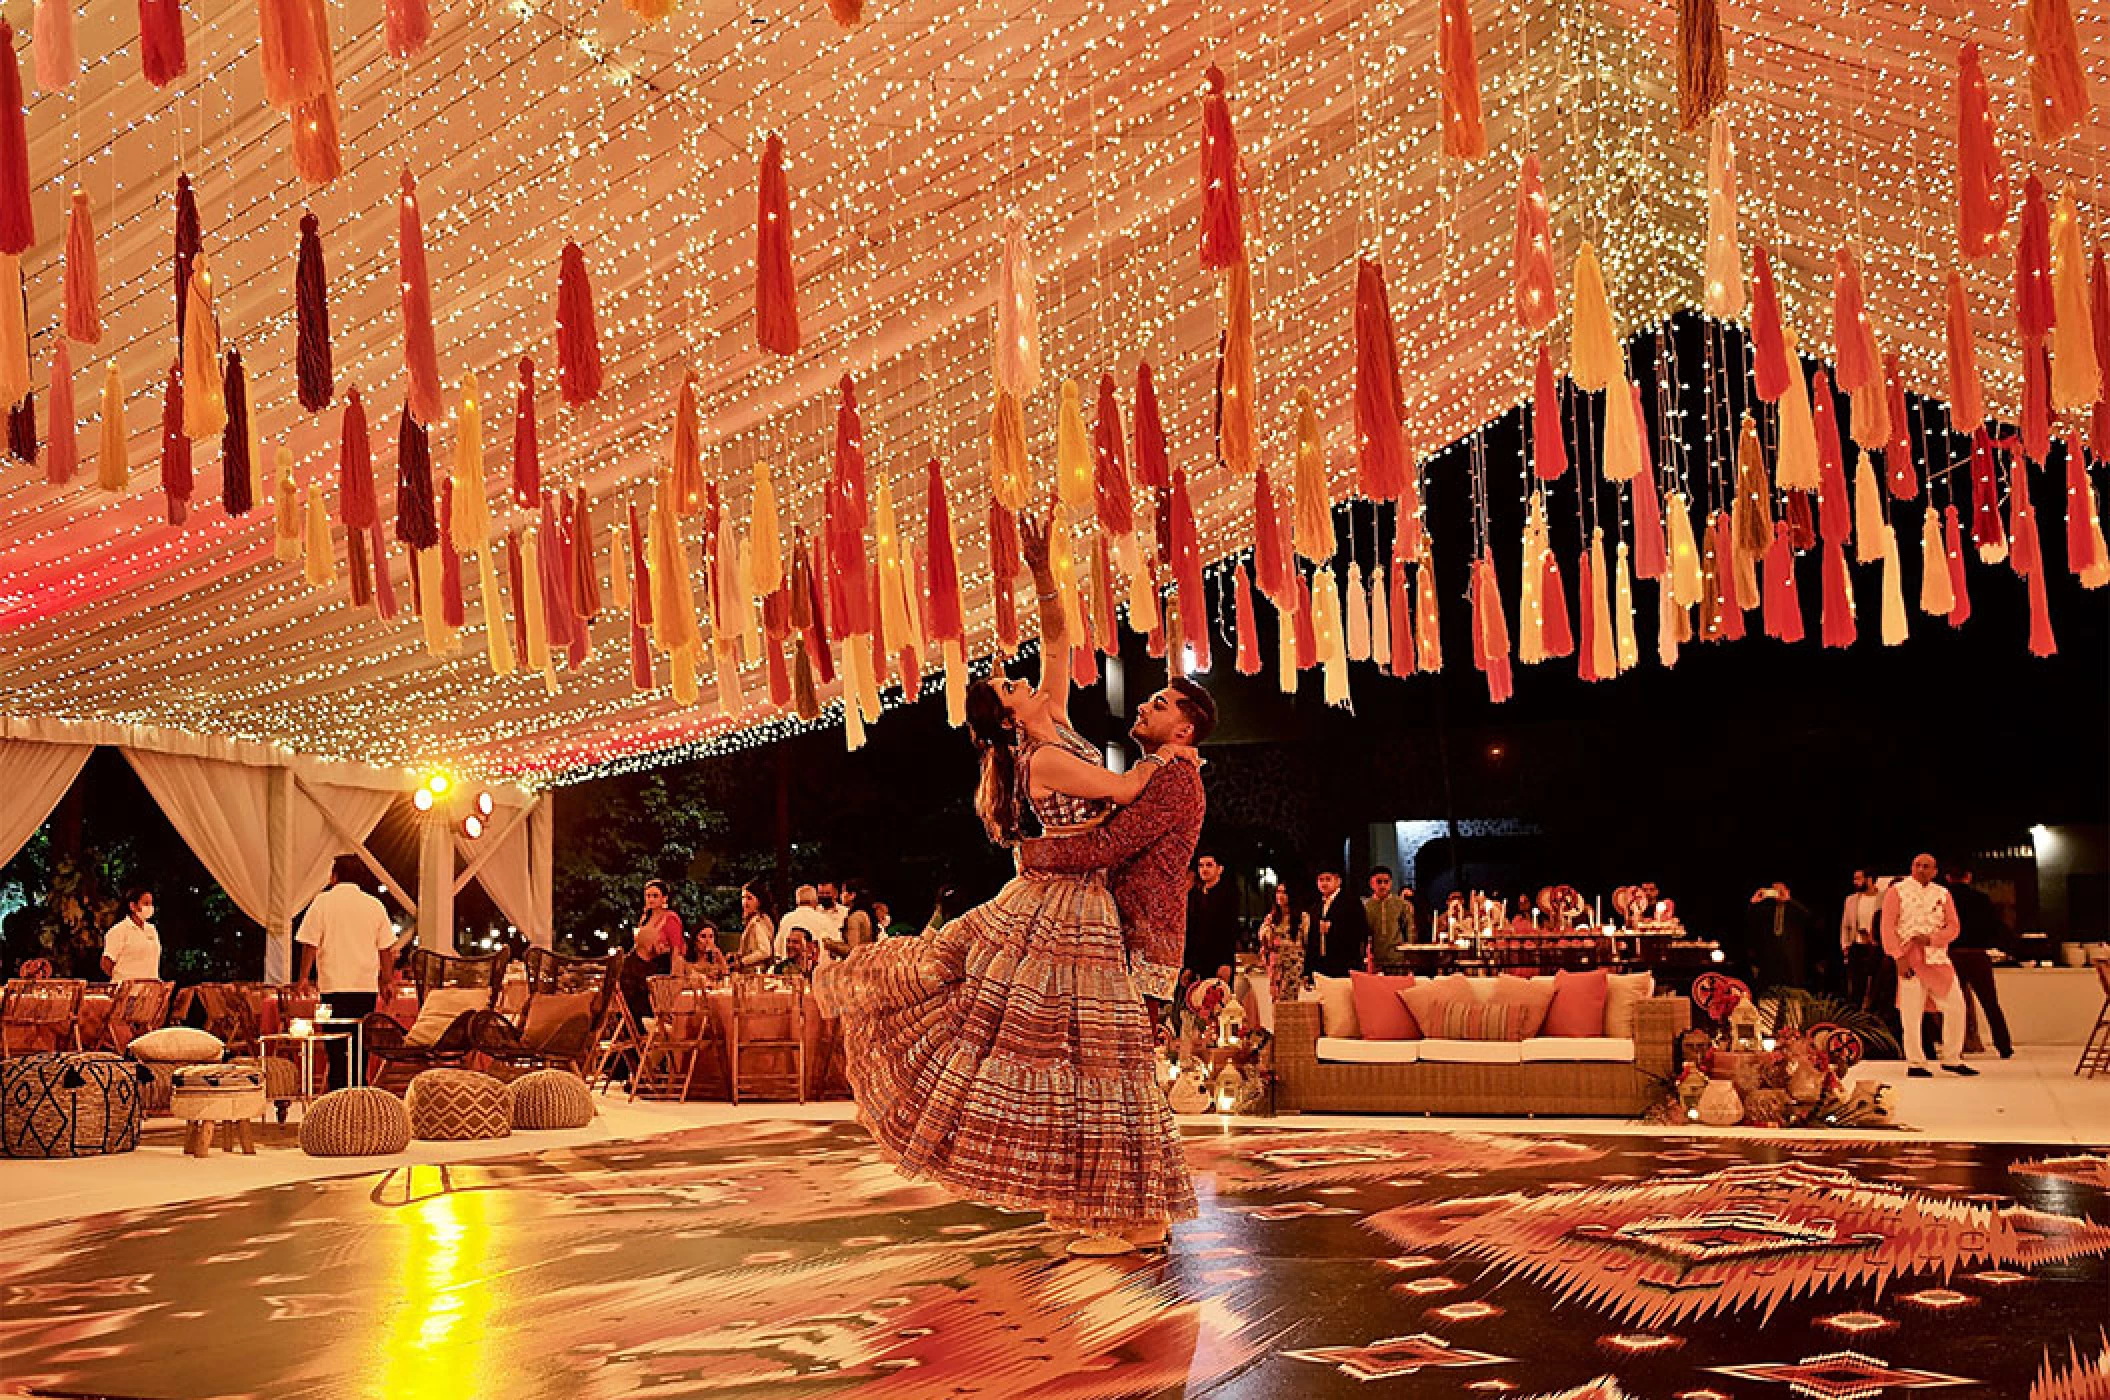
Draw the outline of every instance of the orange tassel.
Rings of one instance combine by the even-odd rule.
[[[54,346],[50,363],[50,404],[47,428],[46,481],[55,486],[70,482],[78,463],[73,367],[67,342],[61,338]]]
[[[1446,154],[1462,161],[1473,162],[1487,154],[1487,141],[1481,106],[1480,79],[1471,18],[1466,0],[1441,0],[1438,58],[1442,95],[1443,142]]]
[[[1787,391],[1791,380],[1788,345],[1782,312],[1767,247],[1762,245],[1756,249],[1753,287],[1751,331],[1756,394],[1765,402],[1778,402]]]
[[[95,234],[91,207],[86,193],[77,189],[72,196],[66,231],[64,278],[65,328],[68,337],[83,344],[96,344],[101,340],[100,286],[95,247]]]
[[[1728,82],[1726,52],[1716,0],[1679,0],[1677,35],[1679,51],[1679,103],[1681,128],[1688,133],[1701,125],[1725,99]]]
[[[1510,698],[1513,688],[1510,660],[1510,640],[1497,577],[1491,559],[1484,555],[1473,567],[1471,582],[1475,665],[1486,675],[1491,703],[1501,703]]]
[[[1236,667],[1239,674],[1249,676],[1258,675],[1262,668],[1257,627],[1257,615],[1249,571],[1243,563],[1234,566],[1236,597],[1237,648]]]
[[[73,8],[77,0],[38,0],[34,8],[32,47],[39,89],[48,92],[62,91],[70,86],[79,72],[80,64],[74,26]]]
[[[383,7],[385,42],[391,56],[401,61],[407,61],[422,52],[431,38],[433,26],[427,0],[384,0]]]
[[[1425,537],[1415,556],[1416,583],[1415,616],[1415,647],[1416,669],[1423,674],[1442,671],[1443,659],[1439,614],[1432,556]]]
[[[1615,380],[1626,383],[1624,351],[1612,318],[1600,263],[1593,246],[1585,241],[1577,253],[1573,273],[1574,320],[1569,374],[1578,387],[1591,392],[1603,391]]]
[[[855,28],[862,22],[864,15],[864,7],[863,0],[827,0],[829,12],[835,23],[846,30]]]
[[[1221,453],[1225,465],[1242,476],[1254,470],[1256,393],[1252,296],[1249,265],[1242,259],[1233,262],[1225,274],[1225,321],[1222,378]]]
[[[327,80],[328,63],[325,51],[325,37],[315,29],[315,13],[306,0],[260,0],[258,10],[259,56],[266,104],[289,115],[297,106],[318,96]]]
[[[1202,194],[1200,257],[1204,270],[1221,270],[1244,260],[1244,253],[1237,145],[1226,98],[1226,79],[1221,69],[1212,64],[1206,74],[1208,90],[1204,100],[1201,172]]]
[[[1337,549],[1323,445],[1318,428],[1314,398],[1311,389],[1300,386],[1296,392],[1296,461],[1293,503],[1293,542],[1296,554],[1319,564],[1333,559]]]
[[[678,394],[673,438],[670,488],[674,510],[683,517],[694,516],[704,505],[705,489],[700,460],[701,452],[695,377],[693,370],[686,373]]]
[[[2090,108],[2086,74],[2081,60],[2078,35],[2069,0],[2027,0],[2024,17],[2025,42],[2028,52],[2033,128],[2040,142],[2052,143],[2075,131],[2086,121]]]
[[[1985,417],[1982,385],[1975,354],[1975,344],[1964,281],[1961,272],[1952,272],[1947,283],[1946,345],[1951,426],[1955,431],[1969,433],[1980,425]]]
[[[1833,312],[1837,388],[1851,395],[1871,386],[1881,386],[1881,362],[1876,347],[1873,323],[1867,314],[1861,266],[1858,257],[1850,248],[1843,246],[1836,251]]]
[[[1820,366],[1813,381],[1813,427],[1818,449],[1820,469],[1818,490],[1820,537],[1829,542],[1848,543],[1853,535],[1853,502],[1844,471],[1843,450],[1837,427],[1834,397],[1827,372]]]
[[[2031,620],[2029,643],[2029,653],[2040,658],[2057,655],[2057,646],[2049,614],[2047,589],[2042,568],[2031,573],[2028,582],[2028,590]]]
[[[574,242],[566,242],[561,258],[557,316],[557,333],[561,394],[566,404],[577,405],[595,400],[601,392],[604,376],[590,283],[580,247]]]
[[[2062,191],[2051,220],[2051,260],[2055,323],[2050,337],[2051,371],[2050,395],[2053,407],[2064,411],[2089,408],[2100,396],[2101,372],[2095,349],[2097,334],[2092,326],[2087,260],[2083,249],[2079,217],[2070,192]]]
[[[290,122],[294,168],[298,177],[314,185],[330,185],[343,171],[340,132],[340,109],[328,28],[326,0],[305,0],[315,32],[320,36],[325,77],[320,91],[292,111]]]
[[[1737,235],[1734,149],[1725,116],[1717,113],[1712,123],[1708,164],[1707,233],[1703,295],[1703,308],[1709,316],[1731,320],[1744,312],[1746,300]]]
[[[442,393],[434,336],[432,295],[415,181],[407,169],[402,174],[399,207],[399,269],[401,285],[401,309],[407,384],[407,408],[418,422],[429,426],[438,423],[442,409]]]
[[[1401,416],[1402,392],[1400,381],[1396,334],[1381,266],[1371,260],[1358,260],[1355,312],[1356,362],[1355,411],[1358,440],[1359,487],[1363,495],[1375,501],[1397,501],[1406,489],[1407,453]]]
[[[1550,212],[1541,174],[1539,158],[1535,153],[1526,156],[1521,167],[1517,194],[1513,254],[1514,297],[1519,325],[1535,336],[1552,324],[1557,314],[1555,280],[1550,237]]]
[[[2016,574],[2025,578],[2043,572],[2039,535],[2029,484],[2027,463],[2021,460],[2011,460],[2010,476],[2009,563]]]
[[[1960,48],[1957,99],[1958,233],[1960,251],[1966,259],[1982,258],[1996,251],[2006,223],[2010,197],[2007,174],[1999,148],[1990,109],[1989,95],[1976,43],[1966,42]]]
[[[1263,469],[1256,477],[1255,528],[1255,560],[1258,587],[1279,609],[1289,606],[1293,598],[1295,580],[1287,536],[1267,471]]]
[[[759,186],[757,236],[756,333],[759,346],[782,356],[795,353],[801,341],[791,249],[791,226],[781,137],[773,132],[766,141]]]

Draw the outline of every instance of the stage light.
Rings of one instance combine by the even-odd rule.
[[[421,812],[428,812],[432,810],[434,803],[433,793],[427,788],[421,786],[413,795],[414,806]]]
[[[493,814],[495,805],[493,799],[488,791],[481,791],[477,794],[475,805],[477,813],[487,819]]]
[[[450,780],[446,774],[441,772],[435,772],[429,777],[425,786],[430,792],[436,796],[445,794],[450,788]]]
[[[473,840],[479,838],[483,833],[483,823],[480,817],[472,813],[464,818],[462,828],[467,837]]]

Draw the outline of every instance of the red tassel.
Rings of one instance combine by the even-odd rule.
[[[1209,622],[1195,515],[1184,469],[1175,469],[1173,479],[1173,569],[1179,615],[1182,620],[1184,639],[1194,650],[1196,669],[1205,672],[1211,669],[1212,659]]]
[[[245,372],[239,350],[229,349],[225,360],[224,393],[227,418],[222,432],[222,497],[225,514],[239,517],[253,508],[253,471]]]
[[[1851,249],[1842,246],[1836,251],[1833,312],[1836,353],[1836,385],[1850,395],[1880,382],[1882,367],[1877,356],[1872,326],[1867,315],[1861,269],[1858,259]]]
[[[1294,579],[1289,550],[1285,548],[1282,523],[1267,470],[1263,467],[1255,478],[1255,564],[1259,589],[1279,608],[1289,605],[1293,597]]]
[[[1725,98],[1728,82],[1726,54],[1716,0],[1679,0],[1677,35],[1679,51],[1679,103],[1681,128],[1688,133],[1698,128]]]
[[[1497,578],[1491,559],[1483,556],[1472,566],[1469,586],[1475,666],[1486,675],[1491,703],[1503,703],[1513,694],[1509,650],[1509,637]]]
[[[599,619],[602,610],[597,567],[598,550],[590,500],[584,488],[575,488],[572,503],[572,516],[576,543],[573,576],[579,614],[589,622]]]
[[[301,234],[296,269],[296,366],[299,403],[310,412],[318,412],[329,404],[333,395],[333,367],[325,271],[317,217],[311,212],[305,212],[300,223]]]
[[[261,0],[257,8],[259,55],[265,102],[270,106],[289,115],[295,107],[319,95],[327,81],[328,61],[325,38],[316,28],[316,14],[307,0]]]
[[[1652,469],[1639,472],[1633,482],[1634,534],[1634,565],[1636,577],[1643,580],[1656,580],[1666,577],[1665,532],[1660,500]]]
[[[1804,640],[1805,631],[1796,584],[1793,554],[1788,527],[1777,523],[1773,542],[1763,559],[1763,624],[1766,635],[1780,641],[1794,643]]]
[[[172,361],[168,372],[163,407],[160,467],[161,485],[166,501],[168,524],[179,527],[185,523],[194,490],[194,481],[191,440],[183,429],[182,385],[179,366]]]
[[[572,615],[568,577],[564,564],[564,542],[557,520],[552,496],[546,491],[540,503],[540,523],[537,560],[538,580],[543,600],[544,639],[552,653],[563,651],[569,656],[572,638]]]
[[[518,364],[519,385],[517,393],[513,444],[512,487],[514,501],[520,508],[531,509],[536,505],[541,494],[534,386],[534,367],[531,358],[523,357]]]
[[[14,48],[12,26],[0,20],[0,45],[4,45],[4,61],[0,61],[0,252],[19,255],[28,251],[37,241],[31,200],[29,158],[20,63]]]
[[[2016,253],[2015,311],[2017,330],[2025,345],[2048,337],[2055,323],[2056,315],[2050,260],[2050,217],[2044,186],[2034,172],[2027,179]]]
[[[384,30],[387,48],[392,57],[407,62],[422,52],[431,38],[433,26],[427,0],[383,0]]]
[[[2098,246],[2093,253],[2091,285],[2091,320],[2099,377],[2099,391],[2092,415],[2091,450],[2098,461],[2110,461],[2110,271],[2106,271],[2104,250]]]
[[[1446,155],[1469,163],[1486,155],[1488,147],[1481,105],[1480,78],[1470,13],[1465,0],[1442,0],[1440,12],[1438,60],[1442,99],[1443,142]]]
[[[438,542],[430,453],[429,436],[406,405],[399,418],[398,453],[394,537],[414,551],[430,548]]]
[[[1963,555],[1959,514],[1957,508],[1952,505],[1945,509],[1945,552],[1948,563],[1953,603],[1948,619],[1952,628],[1960,628],[1968,621],[1971,611],[1968,589],[1967,571]]]
[[[1514,298],[1519,324],[1534,336],[1551,325],[1558,314],[1550,238],[1550,214],[1537,154],[1526,155],[1520,170],[1513,245]]]
[[[1565,475],[1569,466],[1561,419],[1561,398],[1547,345],[1542,340],[1537,352],[1534,394],[1531,413],[1532,449],[1534,472],[1540,481],[1555,481]]]
[[[1137,481],[1144,486],[1159,490],[1170,489],[1170,475],[1165,435],[1159,410],[1151,367],[1147,361],[1139,363],[1134,434],[1134,450]]]
[[[1110,374],[1103,374],[1100,382],[1094,427],[1094,501],[1098,523],[1107,536],[1117,538],[1133,534],[1135,527],[1132,499],[1123,446],[1123,436],[1114,380]]]
[[[669,489],[673,508],[682,517],[693,516],[704,504],[706,489],[701,466],[701,445],[695,374],[693,370],[686,372],[677,396]],[[715,528],[715,521],[707,521],[706,529]]]
[[[833,479],[827,491],[824,530],[831,587],[841,587],[844,606],[832,620],[831,638],[838,639],[874,633],[874,620],[871,615],[866,542],[866,465],[862,446],[861,423],[851,377],[845,374],[840,380]]]
[[[2094,571],[2105,562],[2096,558],[2098,538],[2094,525],[2091,497],[2092,487],[2082,453],[2070,444],[2066,452],[2067,468],[2066,516],[2068,561],[2070,570],[2077,576]]]
[[[2022,347],[2023,377],[2020,434],[2024,453],[2032,464],[2043,464],[2049,460],[2051,441],[2050,371],[2046,344],[2041,341],[2026,341]]]
[[[932,458],[927,469],[929,641],[936,643],[965,641],[964,609],[953,527],[940,463]]]
[[[1792,379],[1782,313],[1767,246],[1759,245],[1755,253],[1751,330],[1756,394],[1765,402],[1776,403],[1788,392]]]
[[[343,415],[340,436],[338,513],[340,523],[349,533],[370,529],[377,521],[369,425],[359,392],[355,386],[349,391]]]
[[[177,182],[173,261],[174,265],[176,318],[175,331],[179,360],[184,338],[188,291],[192,278],[195,259],[202,250],[202,230],[193,187],[187,175],[180,175]]]
[[[2019,576],[2028,577],[2042,572],[2039,535],[2029,487],[2027,462],[2017,460],[2012,462],[2010,473],[2010,566]]]
[[[1550,547],[1544,556],[1540,587],[1540,604],[1543,636],[1542,641],[1546,655],[1552,658],[1564,658],[1575,654],[1577,645],[1570,619],[1570,611],[1562,572],[1556,555]],[[1589,558],[1586,552],[1583,557],[1583,568],[1589,568]],[[1582,630],[1586,636],[1590,629],[1586,626]]]
[[[827,0],[829,10],[832,18],[838,26],[846,30],[855,28],[864,19],[864,0]]]
[[[1810,493],[1802,491],[1788,491],[1786,495],[1786,518],[1791,548],[1798,553],[1814,548],[1817,540],[1810,502]]]
[[[1735,555],[1731,516],[1729,512],[1717,512],[1714,524],[1717,561],[1717,595],[1712,604],[1716,609],[1723,638],[1729,641],[1741,641],[1746,634],[1743,610],[1737,602],[1733,562]]]
[[[73,192],[67,224],[64,275],[65,330],[69,338],[84,344],[96,344],[101,340],[100,286],[96,257],[92,210],[85,192],[77,190]]]
[[[461,556],[453,541],[453,482],[451,478],[441,484],[439,506],[439,529],[441,554],[442,618],[448,628],[460,630],[465,624],[465,608],[462,587]]]
[[[1996,251],[2007,217],[2010,197],[2007,175],[1998,145],[1990,109],[1989,95],[1976,43],[1966,42],[1960,48],[1957,97],[1958,243],[1964,259],[1979,259]]]
[[[1319,663],[1319,658],[1313,613],[1312,581],[1299,573],[1296,580],[1293,626],[1293,637],[1296,668],[1300,671],[1314,669]]]
[[[1380,264],[1359,259],[1355,307],[1356,363],[1355,401],[1360,491],[1368,498],[1379,501],[1398,500],[1405,490],[1406,449],[1401,420],[1401,394],[1396,335]]]
[[[1225,269],[1244,258],[1238,151],[1225,93],[1226,79],[1220,68],[1212,64],[1206,74],[1208,93],[1204,99],[1201,169],[1202,195],[1200,253],[1202,268],[1213,271]]]
[[[2034,657],[2049,657],[2057,654],[2057,647],[2049,614],[2047,588],[2044,576],[2045,571],[2040,568],[2031,573],[2028,580],[2028,589],[2031,619],[2029,650]]]
[[[757,231],[756,333],[760,348],[782,355],[795,354],[801,341],[791,247],[791,226],[781,137],[773,132],[766,141],[759,182]]]
[[[1237,636],[1236,668],[1239,674],[1247,676],[1258,675],[1263,668],[1257,629],[1257,614],[1250,577],[1245,564],[1234,565],[1236,597],[1235,601]]]
[[[442,394],[434,336],[432,296],[415,182],[407,168],[401,176],[399,206],[399,268],[408,411],[421,423],[429,426],[440,421]]]
[[[1826,648],[1844,648],[1852,646],[1856,639],[1856,624],[1848,592],[1848,573],[1843,540],[1826,538],[1822,557],[1822,642]]]
[[[597,398],[603,386],[603,370],[591,290],[582,251],[575,242],[567,242],[561,257],[557,320],[557,334],[561,390],[564,403],[577,406]]]
[[[2004,527],[1999,513],[1997,473],[1989,434],[1982,423],[1972,431],[1971,467],[1974,518],[1973,543],[1987,562],[1997,562],[2007,549]]]
[[[1578,674],[1581,679],[1592,682],[1604,679],[1614,658],[1600,659],[1596,653],[1596,635],[1589,616],[1590,601],[1595,595],[1595,572],[1590,550],[1584,549],[1579,556],[1578,594],[1583,614],[1580,626],[1575,629],[1573,640],[1578,663]],[[1550,643],[1547,651],[1553,655]]]
[[[181,0],[137,0],[141,35],[141,73],[154,88],[165,88],[188,70]]]
[[[1396,678],[1405,679],[1417,671],[1416,643],[1412,609],[1413,590],[1409,583],[1407,562],[1401,558],[1388,569],[1391,581],[1391,600],[1388,608],[1391,640],[1390,657],[1391,674]]]
[[[46,459],[46,482],[55,485],[64,485],[70,481],[78,465],[77,423],[70,348],[61,338],[54,347],[50,364],[50,402]]]
[[[654,624],[653,583],[650,566],[648,543],[636,503],[627,506],[632,567],[632,608],[635,627],[648,631]]]
[[[1852,539],[1853,511],[1851,493],[1844,473],[1842,444],[1837,425],[1834,394],[1827,371],[1820,367],[1813,377],[1813,416],[1820,457],[1820,534],[1825,541],[1843,544]]]
[[[1919,484],[1911,453],[1910,420],[1899,374],[1897,353],[1893,352],[1884,357],[1891,435],[1884,452],[1889,493],[1893,499],[1908,500],[1918,495]]]

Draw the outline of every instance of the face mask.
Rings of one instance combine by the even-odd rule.
[[[153,918],[155,911],[154,907],[150,903],[140,906],[138,913],[141,922],[149,922]]]

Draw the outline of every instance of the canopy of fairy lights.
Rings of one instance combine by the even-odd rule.
[[[1681,121],[1700,0],[1347,0],[1199,6],[1177,0],[381,0],[141,0],[141,5],[8,0],[26,115],[32,239],[19,258],[34,426],[0,467],[0,711],[161,726],[388,764],[443,763],[538,781],[767,739],[841,701],[827,677],[786,679],[800,634],[742,583],[804,536],[820,574],[845,375],[859,412],[881,667],[913,641],[923,678],[1003,649],[991,569],[992,417],[1022,296],[1030,299],[1038,382],[1019,394],[1032,499],[1057,491],[1064,380],[1079,382],[1085,434],[1111,374],[1132,463],[1139,363],[1151,366],[1170,461],[1192,499],[1191,555],[1209,564],[1256,544],[1255,467],[1292,512],[1299,386],[1313,390],[1320,465],[1334,506],[1359,494],[1357,260],[1382,262],[1397,344],[1397,412],[1409,461],[1422,464],[1532,396],[1538,347],[1570,368],[1571,268],[1586,243],[1600,259],[1616,334],[1643,336],[1681,308],[1751,319],[1741,282],[1766,246],[1783,320],[1812,360],[1832,360],[1835,255],[1850,246],[1902,388],[1945,401],[1954,387],[1947,281],[1960,270],[1988,418],[2023,421],[2025,344],[2014,310],[2031,175],[2089,249],[2102,242],[2110,128],[2110,7],[2062,0],[1730,0],[1718,11],[1727,75],[1711,120]],[[227,514],[220,431],[196,434],[187,513],[170,506],[163,410],[178,346],[178,177],[189,178],[218,345],[242,358],[254,508]],[[1975,43],[2004,181],[2003,221],[1984,257],[1959,253],[1959,52]],[[458,515],[488,497],[489,540],[418,563],[390,529],[401,450],[428,456]],[[1203,147],[1213,64],[1235,139],[1244,258],[1237,274],[1203,265]],[[1542,169],[1558,317],[1540,333],[1518,323],[1518,172],[1531,155]],[[303,407],[295,270],[310,212],[322,255],[331,364],[326,405]],[[770,238],[756,235],[766,145],[780,136],[797,329],[768,326]],[[965,614],[957,648],[932,630],[929,463],[946,492]],[[352,388],[369,422],[379,525],[347,528],[338,491]],[[322,19],[328,96],[265,69],[292,28]],[[404,222],[422,236],[433,350],[406,352]],[[2077,37],[2079,115],[2046,128],[2044,50]],[[100,338],[78,331],[70,210],[92,218]],[[1734,150],[1733,297],[1708,294],[1721,223],[1717,133]],[[1090,490],[1069,492],[1079,591],[1135,596],[1093,560]],[[550,504],[517,492],[521,359],[532,358],[536,469]],[[526,577],[598,607],[576,636],[541,645],[551,607]],[[589,284],[602,387],[589,397],[576,346],[581,271]],[[1463,80],[1476,81],[1486,154],[1457,155]],[[1222,449],[1220,373],[1234,417],[1249,387],[1253,450]],[[1524,493],[1531,463],[1473,461],[1485,490]],[[693,593],[700,642],[638,611]],[[1968,487],[1931,469],[1916,490],[1930,510],[1967,501]],[[1595,472],[1603,409],[1570,424],[1582,471]],[[2090,414],[2064,394],[2053,429],[2078,457]],[[1250,381],[1236,365],[1238,282],[1251,288]],[[1972,424],[1957,422],[1928,461],[1968,460]],[[664,549],[685,587],[638,579]],[[680,441],[682,384],[692,375],[696,439]],[[1434,538],[1428,549],[1480,555],[1488,540]],[[169,12],[183,35],[184,71],[169,73]],[[1219,646],[1243,612],[1220,587]],[[1468,19],[1467,72],[1445,27]],[[2068,481],[2038,488],[2054,523]],[[316,149],[334,120],[336,178]],[[1519,628],[1545,599],[1526,579]],[[1151,494],[1136,486],[1146,556]],[[1894,533],[1919,541],[1919,506]]]

